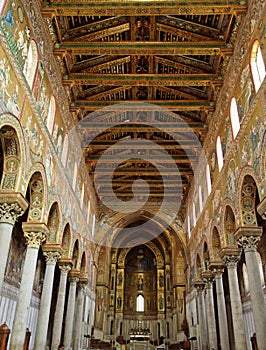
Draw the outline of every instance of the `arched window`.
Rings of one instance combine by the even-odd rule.
[[[142,296],[141,294],[137,296],[136,309],[137,312],[144,312],[144,299],[143,294]]]
[[[207,163],[206,170],[206,178],[207,184],[208,196],[211,192],[211,181],[210,172],[210,168],[208,164]]]
[[[252,48],[250,61],[251,71],[256,92],[258,91],[265,77],[266,73],[265,66],[260,45],[258,40],[257,39],[254,43]]]
[[[195,228],[196,222],[196,211],[195,204],[193,201],[192,207],[193,221],[193,225]]]
[[[240,129],[240,123],[238,111],[236,99],[233,97],[231,101],[230,110],[230,117],[232,129],[233,137],[235,139]]]
[[[80,202],[81,210],[83,208],[83,204],[84,198],[85,186],[83,182],[82,186],[81,195]]]
[[[190,220],[190,216],[188,216],[187,219],[187,226],[188,236],[190,239],[191,235],[191,231],[190,233],[191,229]]]
[[[87,224],[89,227],[90,221],[90,209],[91,203],[89,199],[88,203],[88,207],[87,218]]]
[[[219,172],[222,169],[223,165],[223,154],[221,140],[220,136],[218,136],[216,142],[216,149],[218,164]]]
[[[56,105],[54,96],[51,96],[49,106],[48,114],[46,124],[47,124],[47,128],[51,135],[52,135],[53,128],[54,124],[56,109]]]
[[[74,172],[72,182],[72,187],[74,191],[75,191],[77,180],[77,176],[78,166],[76,161],[74,167]]]
[[[202,193],[202,189],[200,185],[199,186],[198,192],[199,196],[199,207],[200,213],[202,212],[203,208],[203,204]]]
[[[33,86],[34,78],[37,70],[38,60],[38,54],[37,45],[35,41],[33,40],[31,40],[29,46],[26,59],[24,64],[23,71],[24,74],[27,81],[31,89]]]
[[[93,215],[92,226],[92,235],[93,237],[95,233],[96,219],[95,214]]]

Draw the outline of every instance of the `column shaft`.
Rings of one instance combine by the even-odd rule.
[[[245,248],[244,250],[249,281],[250,289],[250,295],[253,313],[256,335],[257,343],[259,349],[266,349],[266,339],[265,335],[266,327],[266,307],[262,287],[262,281],[260,275],[259,265],[257,256],[256,252],[256,248]]]
[[[202,290],[198,290],[198,300],[199,320],[200,329],[201,345],[201,350],[207,350],[208,348],[208,340],[207,325],[206,318],[205,305],[204,294],[203,296],[204,291],[201,289]]]
[[[217,274],[215,278],[216,287],[217,301],[218,312],[219,324],[220,335],[221,347],[222,350],[230,350],[229,339],[228,330],[228,326],[226,310],[224,295],[224,291],[223,287],[222,276],[221,274]]]
[[[81,345],[82,327],[82,320],[84,304],[84,297],[85,299],[84,290],[84,286],[79,286],[78,294],[77,299],[76,319],[74,330],[74,350],[78,350],[81,349]]]
[[[0,291],[1,293],[3,283],[4,281],[4,276],[8,257],[11,238],[13,228],[13,224],[10,223],[0,222]]]
[[[50,311],[51,302],[53,286],[54,276],[55,265],[58,258],[60,256],[59,253],[53,252],[45,253],[46,257],[46,267],[44,280],[42,293],[41,298],[39,314],[34,347],[35,350],[44,349],[46,344],[48,327]]]
[[[59,288],[58,292],[56,308],[54,318],[53,328],[52,341],[51,350],[58,350],[58,348],[60,344],[62,328],[63,316],[64,311],[65,295],[66,289],[67,275],[70,270],[70,266],[68,265],[64,265],[66,266],[60,266],[61,274],[60,272],[60,277]]]
[[[77,281],[78,279],[74,277],[75,278],[71,278],[70,282],[69,295],[67,309],[65,326],[64,339],[65,350],[71,350],[72,341],[73,325],[75,307],[76,291]]]
[[[209,348],[212,349],[217,349],[217,340],[216,327],[216,323],[214,309],[213,295],[212,288],[212,283],[211,283],[207,285],[206,290],[206,299],[207,319],[208,326],[209,342]]]
[[[245,333],[244,323],[243,318],[242,306],[239,288],[238,284],[238,280],[236,267],[236,263],[234,264],[228,264],[227,266],[228,270],[229,288],[231,305],[233,325],[235,345],[235,350],[246,350],[247,348]]]
[[[16,310],[14,322],[12,331],[11,335],[10,350],[19,350],[23,349],[27,324],[28,313],[30,306],[32,291],[38,255],[38,248],[34,247],[27,247],[26,255],[23,270],[22,279],[21,281],[19,298]]]

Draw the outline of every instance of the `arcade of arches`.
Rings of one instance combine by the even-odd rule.
[[[164,349],[233,350],[266,350],[266,86],[265,82],[266,42],[266,2],[262,0],[195,1],[137,0],[131,1],[87,0],[0,0],[0,330],[0,349],[59,350],[111,349],[122,350],[155,349],[160,345]]]

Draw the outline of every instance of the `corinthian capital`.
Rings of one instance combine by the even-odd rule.
[[[26,244],[27,242],[28,247],[33,248],[39,248],[43,241],[44,242],[46,238],[46,236],[41,232],[25,232],[24,235],[26,239]]]
[[[20,193],[11,193],[4,192],[0,193],[0,223],[8,223],[12,225],[14,225],[19,216],[23,215],[23,214],[28,206],[28,203]]]
[[[55,265],[57,261],[61,256],[62,255],[58,252],[52,251],[48,251],[44,252],[44,254],[47,266],[48,264],[51,265]]]
[[[41,244],[45,241],[49,230],[45,224],[44,223],[34,222],[24,222],[26,223],[22,223],[22,226],[28,247],[35,248],[39,248]]]

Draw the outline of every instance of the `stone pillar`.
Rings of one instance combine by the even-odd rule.
[[[73,324],[75,310],[76,292],[77,283],[79,280],[78,275],[79,277],[79,272],[73,269],[70,273],[70,278],[69,276],[70,283],[68,299],[67,310],[65,322],[64,341],[65,350],[72,350]]]
[[[32,291],[36,269],[36,267],[38,256],[38,251],[41,244],[46,238],[48,231],[47,226],[43,223],[27,222],[22,224],[24,235],[26,239],[27,247],[26,255],[24,264],[20,289],[19,297],[16,309],[14,321],[11,335],[10,350],[19,350],[23,349],[26,331],[27,323],[28,313],[30,306]]]
[[[235,233],[235,235],[239,245],[243,247],[244,252],[250,288],[250,296],[252,309],[253,313],[258,349],[266,349],[266,339],[265,335],[266,325],[266,306],[262,287],[262,283],[257,255],[257,245],[260,239],[262,232],[262,227],[240,227]]]
[[[48,327],[49,321],[51,301],[53,288],[55,266],[57,261],[61,255],[61,250],[60,245],[54,245],[48,244],[43,247],[44,254],[46,261],[46,267],[44,280],[41,298],[39,314],[34,347],[35,350],[44,349],[46,344]]]
[[[223,259],[227,267],[229,284],[230,299],[232,314],[233,328],[234,336],[235,350],[247,350],[245,331],[243,316],[242,306],[240,293],[239,288],[237,272],[237,264],[239,260],[241,252],[241,249],[234,247],[228,247],[223,249],[222,254]]]
[[[200,332],[200,341],[198,345],[198,348],[202,350],[207,350],[208,348],[208,334],[207,330],[208,330],[207,326],[206,313],[205,302],[204,295],[204,291],[205,285],[202,280],[195,280],[193,284],[194,286],[197,290],[197,295],[198,313]]]
[[[223,283],[222,279],[222,275],[224,270],[224,262],[220,262],[216,261],[218,262],[211,262],[209,266],[215,276],[216,291],[217,299],[218,316],[219,322],[220,337],[221,347],[222,350],[230,350],[229,336],[228,331],[228,322],[227,318],[225,301]]]
[[[82,339],[83,317],[84,302],[85,296],[85,292],[87,281],[88,280],[82,279],[78,285],[78,292],[76,308],[76,313],[74,329],[73,328],[74,336],[74,350],[78,350],[82,349]]]
[[[216,325],[213,296],[213,283],[214,277],[211,271],[209,270],[205,270],[207,271],[203,271],[201,275],[202,279],[205,284],[206,296],[206,303],[207,321],[208,327],[209,347],[211,349],[217,349],[217,342]]]
[[[15,223],[19,216],[23,215],[24,212],[28,206],[28,203],[20,193],[8,193],[2,192],[0,195],[0,293],[1,293],[4,277],[8,256],[12,232]]]
[[[69,258],[67,262],[64,258],[64,262],[59,262],[60,265],[59,268],[61,272],[60,275],[60,279],[58,292],[56,308],[54,316],[53,329],[52,339],[51,350],[58,350],[59,344],[60,346],[62,328],[63,318],[65,300],[66,286],[68,272],[71,270],[72,260],[70,259]]]

